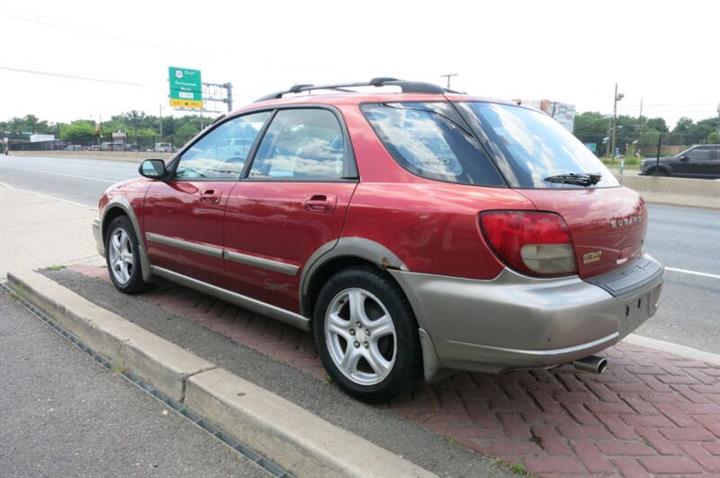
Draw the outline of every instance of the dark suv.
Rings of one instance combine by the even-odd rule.
[[[642,161],[640,175],[651,175],[657,173],[667,176],[671,176],[714,179],[720,178],[720,145],[716,144],[712,145],[696,145],[674,156],[661,157],[659,161],[659,166],[656,158],[648,158]]]

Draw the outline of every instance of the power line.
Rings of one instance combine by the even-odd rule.
[[[117,80],[102,79],[61,73],[26,69],[4,66],[0,66],[0,70],[4,70],[13,72],[55,77],[78,80],[88,81],[102,83],[146,88],[147,87],[151,87],[154,85],[143,83],[139,83]]]
[[[73,33],[86,35],[109,40],[126,43],[138,46],[142,46],[148,48],[163,50],[196,55],[207,55],[206,53],[190,52],[169,46],[150,43],[144,41],[131,39],[123,37],[74,28],[68,27],[59,20],[53,19],[49,17],[42,17],[47,20],[42,20],[35,18],[22,15],[8,10],[0,11],[0,16],[2,16],[29,23],[66,31]]]

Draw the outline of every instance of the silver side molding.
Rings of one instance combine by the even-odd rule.
[[[298,266],[282,262],[256,256],[225,250],[223,248],[201,244],[159,234],[149,232],[145,234],[148,241],[185,250],[196,253],[227,260],[279,273],[290,276],[295,276],[299,270]]]
[[[263,269],[284,274],[290,276],[295,276],[299,270],[298,266],[256,256],[224,250],[223,253],[225,259],[235,262]]]
[[[309,331],[309,319],[298,314],[281,308],[243,295],[163,268],[156,266],[151,266],[152,273],[171,281],[228,302],[280,321],[287,324],[301,329],[305,331]]]
[[[159,234],[149,232],[145,234],[148,241],[185,250],[196,253],[218,258],[223,258],[223,252],[222,248],[215,247],[191,242]]]

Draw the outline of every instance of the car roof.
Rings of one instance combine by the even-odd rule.
[[[255,110],[267,109],[274,107],[293,105],[319,105],[330,106],[357,105],[365,103],[421,102],[489,102],[522,107],[535,110],[534,108],[523,105],[519,105],[515,102],[501,99],[460,94],[398,93],[388,92],[378,93],[356,92],[335,92],[324,94],[299,94],[255,102],[240,108],[232,112],[228,116]]]

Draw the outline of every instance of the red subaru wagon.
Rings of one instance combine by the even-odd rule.
[[[138,293],[157,275],[313,333],[320,356],[331,378],[350,395],[368,401],[387,400],[409,387],[422,372],[430,382],[451,368],[495,373],[517,368],[548,368],[568,363],[600,373],[606,360],[593,354],[618,342],[656,312],[663,279],[663,266],[642,251],[647,222],[645,202],[636,192],[622,186],[586,147],[546,114],[514,103],[471,97],[425,83],[378,78],[369,82],[322,86],[302,85],[271,95],[219,119],[193,139],[167,163],[153,158],[140,164],[140,178],[111,186],[101,198],[94,233],[114,284],[121,292]]]

